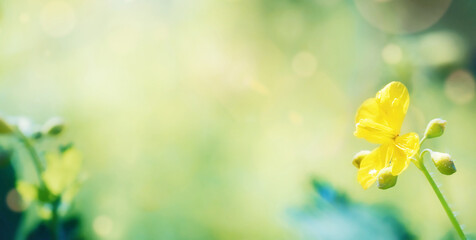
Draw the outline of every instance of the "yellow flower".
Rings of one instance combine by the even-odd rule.
[[[42,173],[42,178],[46,186],[50,192],[56,196],[59,196],[69,188],[73,186],[76,180],[81,168],[82,160],[80,153],[76,149],[72,148],[67,150],[63,153],[61,155],[53,153],[46,154],[47,165],[47,169]]]
[[[17,181],[16,186],[16,188],[23,200],[27,205],[38,198],[38,190],[36,186],[27,182],[23,181],[19,180],[21,181]]]
[[[353,134],[357,137],[362,138],[372,143],[381,145],[375,149],[362,160],[358,173],[358,180],[364,189],[370,187],[377,179],[378,172],[386,167],[391,167],[391,174],[396,176],[403,172],[408,166],[410,162],[410,158],[414,156],[419,149],[419,136],[415,133],[408,133],[400,136],[400,129],[407,111],[409,104],[409,95],[405,86],[399,82],[391,82],[376,94],[376,97],[368,99],[361,105],[356,114],[356,130]]]

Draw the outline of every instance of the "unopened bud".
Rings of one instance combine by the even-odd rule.
[[[440,136],[443,135],[444,131],[446,127],[447,121],[439,118],[438,118],[430,121],[426,129],[425,133],[425,137],[428,138],[435,138]]]
[[[377,185],[379,189],[387,189],[392,187],[396,185],[397,179],[399,177],[392,175],[392,172],[391,167],[386,167],[379,171],[378,175],[377,176]]]
[[[435,152],[431,152],[431,157],[435,165],[441,174],[450,175],[456,172],[456,168],[454,162],[449,154],[445,153]]]
[[[367,150],[363,150],[359,152],[354,155],[352,163],[355,167],[359,169],[360,168],[360,164],[363,159],[371,152]]]
[[[31,139],[32,138],[36,140],[38,140],[42,138],[43,134],[41,131],[36,131],[31,135]]]
[[[62,145],[59,146],[59,151],[62,153],[66,152],[68,150],[73,148],[74,146],[74,145],[71,141],[70,143]]]
[[[54,136],[59,134],[63,131],[64,127],[64,122],[61,118],[57,117],[56,117],[49,119],[44,125],[42,129],[45,134]]]

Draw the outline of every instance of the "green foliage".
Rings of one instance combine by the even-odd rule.
[[[395,209],[382,205],[370,205],[353,201],[342,192],[337,190],[328,183],[320,180],[314,179],[312,183],[315,191],[312,196],[311,203],[299,209],[294,210],[291,215],[294,223],[299,230],[300,239],[304,239],[308,240],[315,239],[337,240],[344,239],[385,239],[406,240],[415,239],[414,235],[405,227],[404,220],[396,213]]]

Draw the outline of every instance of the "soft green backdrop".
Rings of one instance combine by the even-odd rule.
[[[425,5],[411,7],[406,0],[388,8],[392,1],[298,0],[186,0],[176,1],[154,0],[52,0],[5,0],[0,3],[0,109],[3,114],[28,116],[40,123],[55,115],[63,116],[68,124],[68,133],[62,138],[73,139],[85,158],[84,170],[90,176],[77,198],[74,211],[82,216],[84,232],[90,239],[295,239],[296,232],[289,223],[288,209],[303,204],[311,190],[309,183],[311,176],[319,176],[357,200],[368,203],[387,203],[400,210],[407,226],[422,239],[438,239],[450,230],[451,226],[431,189],[420,172],[413,165],[400,176],[396,187],[385,191],[374,188],[363,192],[356,180],[356,170],[350,162],[354,152],[375,147],[353,136],[355,112],[361,102],[392,80],[400,80],[408,86],[411,94],[411,105],[402,130],[422,133],[428,121],[437,116],[448,120],[448,129],[444,136],[429,143],[436,150],[449,152],[456,159],[457,173],[450,177],[436,176],[466,229],[475,230],[476,132],[475,92],[476,2],[440,0],[433,4],[433,11],[426,11]],[[386,4],[381,10],[369,4]]]

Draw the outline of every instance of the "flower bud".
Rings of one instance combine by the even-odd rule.
[[[7,120],[10,125],[13,126],[26,136],[29,137],[37,130],[37,128],[33,122],[32,121],[32,120],[26,117],[19,116],[17,117],[8,117]]]
[[[443,134],[446,127],[447,121],[439,118],[437,118],[430,121],[426,129],[425,134],[424,136],[427,138],[433,138],[441,136]]]
[[[435,165],[441,174],[450,175],[456,172],[456,168],[453,160],[452,160],[450,155],[446,153],[435,152],[431,152],[431,157]]]
[[[68,150],[73,148],[74,146],[75,145],[71,142],[68,143],[63,145],[60,145],[59,147],[59,151],[62,153],[66,152]]]
[[[386,167],[386,168],[381,169],[377,176],[377,185],[379,189],[387,189],[392,187],[396,185],[397,180],[397,176],[392,175],[392,172],[391,167]]]
[[[44,124],[43,128],[43,132],[48,135],[54,136],[59,134],[63,131],[64,127],[64,123],[62,119],[58,117],[55,117],[50,119]]]
[[[371,152],[367,150],[363,150],[359,152],[354,155],[352,163],[355,167],[359,169],[360,168],[360,164],[363,159]]]
[[[31,139],[32,138],[36,140],[38,140],[42,138],[43,134],[41,131],[36,131],[31,135]]]

